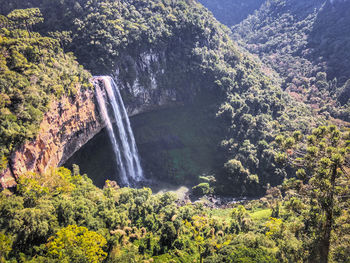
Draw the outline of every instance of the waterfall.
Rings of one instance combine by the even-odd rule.
[[[129,185],[132,183],[141,181],[143,178],[143,173],[135,140],[125,106],[118,87],[112,78],[107,76],[101,76],[99,77],[95,77],[93,82],[96,89],[96,95],[102,117],[106,125],[107,129],[119,167],[121,178],[124,184]],[[114,130],[111,119],[108,113],[107,107],[108,103],[111,105],[114,119],[117,127],[117,131]],[[106,96],[104,96],[100,84],[103,83],[103,86]]]

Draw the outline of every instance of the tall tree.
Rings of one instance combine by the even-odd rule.
[[[318,230],[318,248],[319,262],[326,263],[329,261],[329,256],[331,241],[331,233],[334,228],[336,217],[339,216],[338,212],[349,193],[344,193],[345,186],[349,184],[349,176],[347,171],[350,163],[350,132],[343,133],[333,125],[328,127],[322,126],[312,131],[312,134],[304,138],[300,132],[295,132],[292,137],[286,138],[279,136],[275,140],[285,152],[279,155],[277,159],[286,161],[297,169],[296,175],[307,184],[305,195],[306,199],[312,206],[310,213],[314,214],[314,218],[318,220],[317,224]]]
[[[18,9],[14,10],[10,13],[9,13],[7,17],[12,21],[13,21],[18,28],[25,28],[27,31],[30,37],[31,37],[31,33],[33,25],[35,25],[44,21],[43,17],[39,9],[37,8],[31,8],[27,9]]]

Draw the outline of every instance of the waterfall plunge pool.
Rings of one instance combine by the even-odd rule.
[[[223,138],[221,125],[215,117],[217,106],[211,96],[206,95],[187,105],[157,110],[133,116],[130,120],[145,176],[147,180],[139,186],[148,186],[155,192],[162,190],[175,190],[182,186],[189,188],[198,183],[198,176],[218,174],[224,159],[223,154],[218,150],[220,142]],[[104,129],[78,151],[63,165],[70,169],[73,163],[79,165],[82,173],[87,173],[97,187],[103,187],[107,179],[120,182],[119,174],[115,173],[117,168],[113,151],[106,128]]]

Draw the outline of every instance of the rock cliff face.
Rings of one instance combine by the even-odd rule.
[[[96,106],[93,90],[81,90],[74,99],[64,97],[59,101],[53,101],[41,124],[37,138],[34,140],[26,143],[15,152],[11,156],[8,167],[0,176],[1,187],[6,188],[16,186],[16,178],[28,172],[44,172],[50,167],[55,167],[64,163],[69,157],[103,128]]]
[[[176,104],[181,100],[177,91],[172,87],[170,87],[164,83],[168,73],[167,68],[167,60],[164,52],[154,52],[151,50],[134,56],[125,55],[121,60],[114,76],[116,82],[124,94],[124,99],[130,116],[136,115],[144,112],[153,110],[163,106],[168,106],[172,104]]]

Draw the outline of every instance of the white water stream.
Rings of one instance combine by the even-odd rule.
[[[96,95],[100,110],[100,113],[106,125],[108,133],[119,168],[120,175],[122,183],[129,186],[132,183],[139,182],[144,178],[139,156],[133,132],[131,127],[129,118],[119,90],[116,84],[112,78],[108,76],[101,76],[97,77],[94,77],[93,81],[96,91]],[[113,116],[113,120],[108,113],[108,105],[111,105]],[[112,123],[114,119],[116,124],[116,129],[114,129]]]

